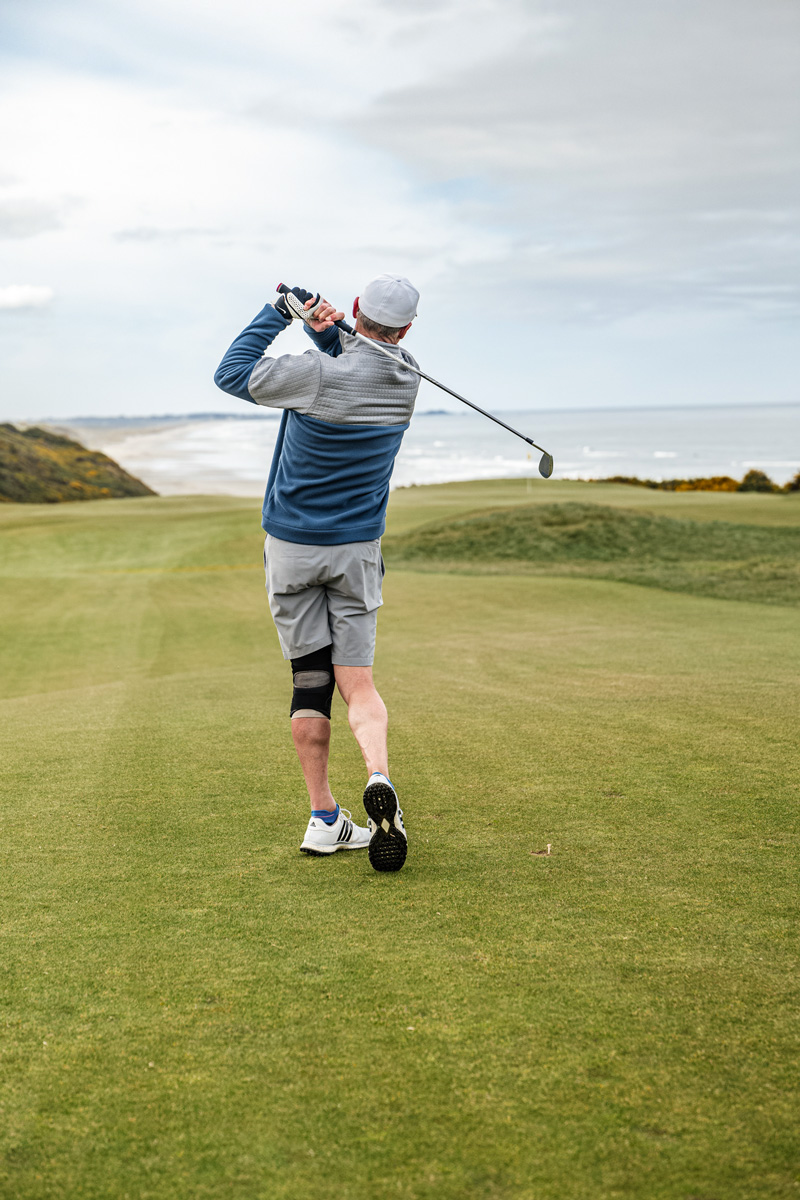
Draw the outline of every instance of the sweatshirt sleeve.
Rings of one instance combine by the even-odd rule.
[[[229,347],[214,375],[215,384],[226,392],[247,401],[269,407],[307,411],[316,399],[320,375],[318,356],[313,350],[301,355],[284,355],[276,359],[265,356],[265,352],[280,331],[290,324],[270,303],[262,310]]]
[[[280,332],[290,324],[271,304],[267,304],[230,346],[215,373],[214,380],[219,388],[234,396],[253,402],[247,386],[253,368]]]
[[[342,351],[342,347],[339,329],[333,326],[322,333],[317,333],[308,326],[304,325],[304,331],[320,351],[327,354],[332,357],[338,357]]]

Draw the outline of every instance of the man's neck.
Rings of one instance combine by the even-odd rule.
[[[400,339],[396,336],[392,337],[367,332],[362,326],[358,319],[355,326],[355,332],[366,338],[390,345],[398,345]]]

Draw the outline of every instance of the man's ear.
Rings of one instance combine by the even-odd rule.
[[[411,327],[411,321],[398,333],[398,341],[403,339],[408,331]]]
[[[359,301],[360,297],[357,296],[354,301],[353,306],[352,314],[354,319],[356,319],[358,315],[358,311]]]

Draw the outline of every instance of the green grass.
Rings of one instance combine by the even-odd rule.
[[[384,552],[389,562],[429,569],[496,573],[513,571],[548,575],[565,574],[597,577],[713,597],[797,606],[800,602],[800,527],[746,525],[722,521],[694,521],[646,514],[592,503],[564,502],[553,504],[535,504],[482,511],[446,521],[436,521],[384,541]]]
[[[390,508],[389,533],[401,533],[433,520],[444,520],[482,508],[494,508],[532,503],[548,505],[555,502],[587,502],[654,515],[662,515],[693,520],[720,520],[747,524],[800,526],[800,492],[778,496],[754,493],[660,492],[619,484],[531,479],[501,479],[492,481],[456,483],[398,489],[393,494]]]
[[[790,607],[704,598],[590,578],[389,570],[375,675],[390,707],[392,763],[413,845],[400,876],[375,876],[363,854],[311,861],[296,853],[307,811],[287,722],[289,681],[265,607],[257,506],[248,501],[139,499],[0,511],[4,606],[2,631],[3,855],[1,892],[0,1196],[12,1198],[311,1200],[603,1200],[747,1200],[798,1195],[797,680],[800,663],[800,614]],[[773,526],[798,523],[792,496],[700,496],[655,495],[657,505],[626,505],[614,489],[568,484],[536,488],[532,502],[596,501],[659,516]],[[512,481],[395,493],[393,530],[532,498]],[[364,774],[337,700],[332,778],[337,797],[357,814]]]

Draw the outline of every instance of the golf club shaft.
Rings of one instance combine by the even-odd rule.
[[[348,334],[357,338],[386,356],[452,396],[487,418],[496,423],[545,455],[550,458],[549,453],[531,439],[499,418],[472,402],[410,364],[400,357],[383,348],[379,342],[356,332],[344,319],[333,323],[338,328]],[[280,283],[277,289],[280,293],[288,294],[290,290],[286,285]],[[552,459],[549,467],[552,471]],[[317,306],[309,310],[313,312]]]
[[[378,350],[393,361],[402,365],[422,378],[454,397],[482,415],[493,421],[541,452],[547,454],[545,450],[531,439],[505,422],[431,377],[389,351],[383,349],[381,345],[374,340],[354,332],[344,321],[336,323],[338,327]]]

